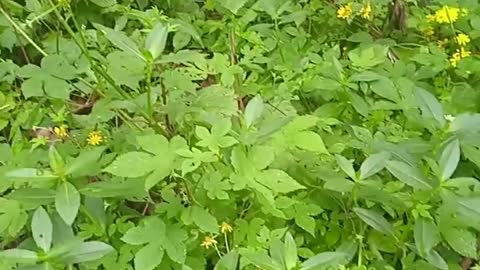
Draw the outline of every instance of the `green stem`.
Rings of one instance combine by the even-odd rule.
[[[34,48],[44,56],[46,56],[48,55],[40,46],[36,44],[24,30],[15,22],[3,8],[4,7],[0,6],[0,13],[2,13],[12,26],[31,44]]]

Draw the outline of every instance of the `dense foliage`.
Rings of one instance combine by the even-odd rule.
[[[0,251],[0,269],[49,269],[222,270],[251,269],[278,270],[349,269],[476,269],[480,223],[480,98],[480,3],[474,0],[32,0],[0,0]]]

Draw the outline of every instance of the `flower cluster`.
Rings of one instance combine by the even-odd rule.
[[[354,14],[353,9],[353,2],[352,4],[351,2],[341,6],[337,9],[337,18],[347,20],[352,18]],[[369,3],[365,3],[360,9],[358,13],[359,16],[364,19],[371,20],[373,19],[373,11],[372,7]]]
[[[450,62],[453,67],[456,67],[460,61],[460,60],[469,56],[471,56],[471,51],[465,50],[464,46],[459,49],[457,49],[455,53],[454,52],[451,58],[450,57]]]
[[[457,21],[461,16],[466,16],[468,12],[467,11],[466,9],[461,9],[456,7],[444,6],[441,9],[437,10],[432,14],[427,15],[427,21],[430,22],[436,22],[441,24],[444,23],[453,23]]]

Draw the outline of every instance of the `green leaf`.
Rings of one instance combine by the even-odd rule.
[[[73,264],[87,262],[97,260],[103,257],[108,254],[115,250],[111,246],[102,242],[96,241],[89,241],[83,243],[66,254],[59,259],[66,264]]]
[[[188,235],[186,231],[179,226],[175,225],[168,225],[166,231],[166,237],[163,246],[168,256],[171,260],[180,264],[184,264],[187,257],[187,253],[186,240],[188,239]]]
[[[0,251],[0,258],[7,260],[11,260],[16,262],[20,262],[29,263],[36,262],[38,259],[37,253],[29,250],[21,249],[8,249],[6,250]]]
[[[139,136],[136,138],[138,143],[142,149],[152,154],[157,155],[165,155],[169,150],[169,144],[168,139],[161,135],[155,134],[153,135],[149,135]]]
[[[480,220],[480,198],[478,197],[462,197],[456,199],[456,202],[458,206],[458,213],[465,217],[476,220]]]
[[[302,131],[294,135],[293,139],[293,143],[298,147],[302,149],[323,154],[329,154],[320,135],[314,132],[310,131]]]
[[[449,179],[452,175],[457,167],[460,160],[460,145],[458,139],[454,139],[447,144],[443,149],[440,156],[438,163],[440,167],[442,180]]]
[[[275,169],[270,169],[259,173],[255,176],[255,180],[263,185],[267,186],[272,190],[277,193],[287,193],[306,188],[300,184],[292,178],[285,172],[281,170]]]
[[[381,152],[372,155],[367,158],[362,164],[360,168],[360,180],[365,179],[377,173],[382,170],[385,166],[386,162],[390,157],[390,153],[388,152]]]
[[[437,251],[433,250],[430,251],[430,252],[425,258],[427,261],[428,262],[434,266],[442,270],[448,270],[449,268],[448,264],[445,261],[438,253]]]
[[[41,205],[47,205],[54,202],[55,196],[55,192],[49,189],[33,188],[21,188],[17,189],[11,193],[9,193],[6,197],[17,201],[22,203],[23,207],[30,209],[39,207]]]
[[[276,270],[283,269],[283,268],[279,263],[275,261],[266,254],[262,252],[254,251],[245,249],[241,249],[240,254],[246,259],[254,265],[262,269],[267,270]]]
[[[220,258],[220,259],[215,266],[214,270],[237,270],[238,263],[239,259],[239,255],[238,251],[235,249],[225,255]]]
[[[163,249],[159,243],[152,243],[147,245],[142,248],[135,254],[134,265],[136,270],[152,270],[158,266],[162,261],[164,253]]]
[[[72,174],[77,177],[89,175],[91,167],[96,167],[98,160],[102,154],[105,149],[104,147],[98,147],[90,149],[80,152],[80,155],[71,162],[67,164],[66,169],[66,174],[68,175]]]
[[[477,239],[475,234],[470,231],[466,229],[462,229],[451,227],[442,228],[442,235],[450,246],[454,250],[459,254],[466,257],[471,258],[477,258]]]
[[[218,224],[216,218],[209,213],[209,212],[204,209],[196,205],[192,207],[192,216],[193,220],[195,223],[202,231],[207,232],[214,233],[218,232]]]
[[[428,119],[432,119],[436,120],[440,127],[443,127],[445,124],[444,114],[442,106],[435,96],[428,91],[424,89],[417,87],[415,92],[419,107],[422,112],[422,116]]]
[[[332,266],[340,264],[344,261],[345,261],[347,256],[345,253],[337,252],[324,252],[316,255],[310,258],[301,264],[301,266],[300,270],[305,270],[324,269],[329,267]]]
[[[102,171],[110,173],[117,176],[126,177],[138,177],[143,176],[152,171],[154,167],[154,164],[152,164],[152,155],[142,152],[130,152],[119,156],[107,167]]]
[[[293,269],[296,266],[298,258],[297,257],[297,249],[295,241],[290,233],[291,232],[287,232],[285,236],[285,240],[283,256],[285,261],[285,265],[287,270]]]
[[[33,238],[37,246],[41,248],[43,251],[48,252],[50,249],[52,241],[52,237],[53,227],[52,223],[48,214],[41,206],[34,212],[32,219],[31,227]]]
[[[376,230],[385,234],[390,235],[394,235],[394,233],[392,225],[381,215],[371,210],[360,208],[353,208],[354,212],[367,224]]]
[[[315,219],[312,217],[308,215],[302,215],[304,214],[300,215],[297,215],[295,218],[295,222],[299,227],[303,229],[309,233],[313,236],[315,236]]]
[[[76,188],[70,182],[65,182],[58,186],[55,198],[55,206],[58,213],[67,225],[71,225],[74,221],[78,213],[80,205],[80,195]]]
[[[262,99],[260,96],[256,96],[251,100],[249,101],[245,109],[245,117],[244,115],[246,125],[248,129],[261,115],[264,109],[264,104]],[[238,2],[240,1],[235,1]]]
[[[152,217],[147,219],[146,219],[142,225],[129,229],[120,240],[125,241],[123,242],[133,245],[140,245],[145,244],[151,242],[159,242],[163,243],[165,239],[166,235],[166,230],[165,223],[160,219],[156,217]]]
[[[96,28],[104,33],[105,37],[117,47],[126,52],[130,54],[134,55],[143,60],[145,60],[136,43],[129,38],[124,32],[114,30],[99,24],[94,23],[95,28]]]
[[[355,171],[353,167],[353,162],[340,155],[335,155],[335,156],[337,163],[340,167],[352,180],[356,180],[357,178]]]
[[[416,220],[414,230],[414,234],[415,244],[418,252],[424,256],[430,253],[430,252],[440,241],[439,233],[437,227],[432,220],[425,218],[421,217]]]
[[[49,155],[50,167],[55,174],[58,175],[63,175],[64,173],[64,163],[63,159],[59,153],[54,146],[51,146],[49,149]]]
[[[219,2],[223,7],[227,9],[234,14],[237,15],[238,10],[244,6],[248,1],[249,0],[225,0],[223,1],[219,1]]]
[[[154,59],[158,58],[163,52],[165,47],[168,35],[168,26],[160,22],[156,24],[147,37],[145,43],[145,48],[149,51],[153,58]]]
[[[404,183],[417,189],[428,190],[432,188],[425,177],[418,169],[411,166],[403,162],[391,160],[392,161],[387,161],[386,167],[391,174]]]
[[[20,169],[17,169],[5,172],[5,177],[12,179],[10,180],[24,181],[32,183],[37,182],[48,182],[50,181],[58,178],[58,176],[53,174],[51,171],[31,168],[24,168]]]

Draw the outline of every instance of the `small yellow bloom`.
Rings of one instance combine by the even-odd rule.
[[[373,18],[372,13],[372,8],[370,4],[371,3],[366,3],[368,4],[363,5],[361,9],[360,8],[360,13],[361,17],[365,19],[370,20]]]
[[[220,225],[220,229],[221,233],[225,234],[228,233],[232,232],[233,230],[232,226],[225,222],[224,222]]]
[[[464,46],[468,44],[471,41],[469,36],[465,34],[462,33],[458,35],[457,34],[456,41],[460,46]]]
[[[452,23],[458,20],[461,11],[460,9],[455,7],[443,6],[441,9],[436,11],[435,14],[435,18],[436,22],[441,23]]]
[[[353,12],[352,7],[352,3],[348,3],[348,4],[341,6],[337,11],[337,17],[346,20],[350,18]]]
[[[104,140],[103,136],[101,132],[102,131],[93,131],[91,132],[90,132],[87,138],[87,143],[90,145],[97,145],[101,144]]]
[[[218,242],[216,241],[214,236],[206,236],[203,241],[200,245],[205,248],[208,249],[212,246],[215,246]]]
[[[54,127],[53,130],[54,133],[58,138],[63,139],[67,137],[68,137],[68,133],[65,127],[66,126],[62,126],[60,127]]]
[[[465,50],[462,46],[459,51],[458,48],[455,53],[454,53],[450,59],[450,62],[453,67],[457,67],[457,66],[461,59],[471,56],[471,51]]]

